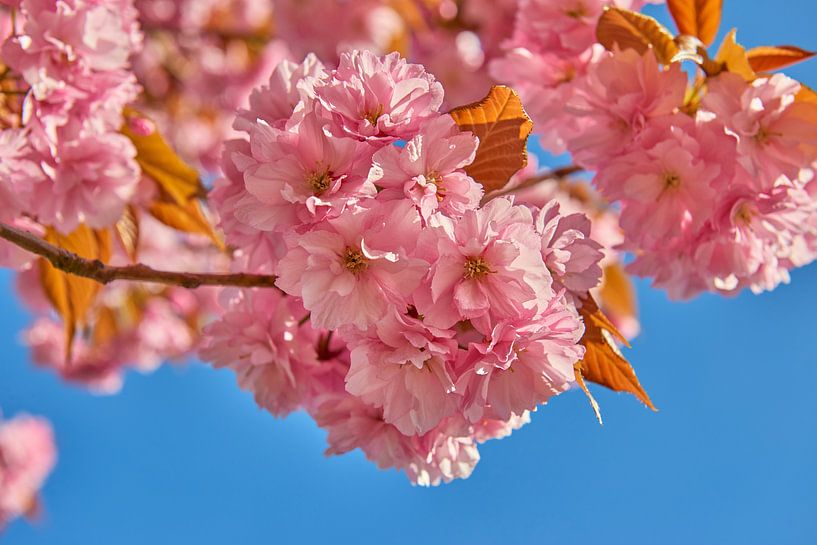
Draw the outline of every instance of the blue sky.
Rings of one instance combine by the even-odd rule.
[[[10,273],[0,272],[0,341],[5,357],[0,366],[0,405],[8,416],[24,410],[49,417],[55,425],[60,452],[59,464],[43,491],[47,515],[38,525],[15,523],[0,541],[16,545],[292,543],[438,543],[447,540],[470,543],[631,544],[807,545],[817,542],[817,395],[816,307],[817,265],[794,272],[792,284],[760,297],[747,294],[731,300],[707,295],[685,304],[670,303],[663,294],[639,283],[643,331],[628,354],[661,412],[651,413],[632,398],[596,388],[606,425],[598,426],[581,392],[564,394],[533,416],[533,422],[510,438],[481,446],[482,460],[471,479],[432,489],[412,488],[400,473],[379,471],[358,453],[326,459],[324,434],[303,414],[280,421],[257,409],[249,396],[237,390],[232,374],[200,365],[166,366],[150,377],[131,373],[120,396],[98,397],[59,382],[52,374],[33,368],[15,335],[29,321],[12,295]],[[726,0],[725,28],[740,27],[739,39],[748,44],[794,44],[817,49],[813,29],[817,9],[811,0],[776,2]],[[817,61],[789,73],[817,87]]]

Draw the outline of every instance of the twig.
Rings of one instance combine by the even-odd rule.
[[[194,289],[203,286],[225,286],[274,288],[276,277],[272,275],[200,273],[178,272],[157,270],[142,264],[123,266],[109,266],[98,260],[87,259],[51,244],[29,232],[0,223],[0,237],[24,249],[48,260],[54,267],[67,273],[93,280],[102,284],[107,284],[116,280],[123,280],[145,282],[179,286],[190,289]]]
[[[533,186],[545,181],[561,179],[584,170],[583,168],[576,165],[571,165],[538,174],[524,180],[513,187],[494,192],[487,195],[483,202],[486,202],[495,198],[507,195]]]

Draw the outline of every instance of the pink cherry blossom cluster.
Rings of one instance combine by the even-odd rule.
[[[604,48],[596,41],[597,22],[605,7],[611,5],[632,10],[640,10],[646,3],[659,4],[664,0],[518,0],[515,15],[515,24],[509,37],[501,43],[505,55],[490,62],[490,73],[496,80],[513,86],[521,96],[527,112],[534,121],[534,128],[544,149],[558,154],[573,150],[570,140],[588,133],[587,122],[564,106],[574,98],[588,76],[588,71],[605,56]]]
[[[597,173],[593,181],[607,201],[620,203],[620,221],[625,237],[619,248],[636,256],[628,270],[651,279],[674,298],[688,298],[707,290],[731,295],[748,288],[755,292],[770,290],[789,279],[789,270],[807,264],[817,258],[817,232],[811,168],[817,159],[817,107],[795,100],[801,85],[780,74],[748,82],[737,74],[725,73],[709,78],[706,86],[696,86],[696,104],[688,103],[688,77],[678,62],[662,68],[651,51],[642,56],[633,50],[608,52],[595,42],[594,27],[606,2],[583,2],[583,11],[574,10],[576,2],[521,0],[513,37],[505,43],[506,56],[491,65],[494,76],[517,87],[546,149],[555,152],[570,152],[578,166]],[[615,2],[620,8],[637,9],[645,2]]]
[[[106,2],[75,0],[55,2],[27,0],[11,3],[17,14],[14,29],[7,11],[0,11],[10,33],[2,48],[3,61],[9,65],[6,74],[25,96],[21,113],[0,134],[0,219],[42,236],[49,225],[67,234],[81,223],[97,228],[111,227],[122,217],[126,204],[137,214],[139,259],[146,264],[169,269],[207,271],[227,269],[227,261],[198,236],[181,234],[159,223],[148,214],[137,213],[156,199],[156,184],[141,177],[132,142],[119,132],[123,122],[123,109],[141,90],[129,68],[129,58],[142,45],[135,12],[130,1]],[[68,359],[65,336],[43,288],[41,263],[31,254],[6,242],[0,245],[0,264],[18,270],[17,291],[37,320],[22,335],[36,364],[56,371],[66,380],[81,383],[101,392],[118,392],[125,369],[151,370],[167,359],[184,359],[196,349],[199,327],[216,305],[215,292],[207,289],[195,291],[135,284],[113,284],[101,290],[87,331],[78,338]],[[111,265],[128,265],[132,258],[121,244],[113,243]]]
[[[10,420],[0,421],[0,531],[14,519],[23,516],[34,516],[38,513],[39,502],[37,496],[56,460],[56,451],[53,434],[50,424],[43,419],[26,415],[19,415]]]
[[[667,289],[671,297],[686,298],[707,290],[731,295],[747,287],[757,293],[789,281],[789,269],[807,264],[817,257],[817,211],[810,167],[817,159],[817,106],[795,100],[801,85],[781,74],[748,81],[736,74],[724,73],[710,79],[697,111],[691,115],[681,112],[687,81],[677,64],[661,72],[651,54],[642,57],[631,50],[614,54],[599,65],[599,71],[577,101],[596,138],[585,138],[583,151],[577,155],[597,172],[595,183],[607,199],[621,202],[621,225],[625,234],[624,248],[636,256],[629,269],[640,275],[654,277],[654,285]],[[630,90],[608,88],[613,70],[618,81],[634,81],[620,76],[624,72],[641,79]],[[603,96],[610,102],[604,106],[598,100]]]
[[[4,77],[18,77],[26,92],[20,127],[3,128],[0,134],[0,153],[4,159],[0,169],[0,195],[11,196],[0,209],[0,218],[9,221],[19,217],[22,212],[65,233],[72,231],[81,223],[96,227],[109,227],[120,218],[139,181],[139,169],[135,162],[135,148],[120,132],[123,108],[137,96],[139,88],[129,68],[129,56],[142,44],[135,11],[129,0],[102,2],[90,0],[22,0],[10,3],[17,13],[16,24],[2,46],[2,57],[9,70]]]
[[[382,56],[356,50],[342,54],[337,70],[327,70],[311,55],[300,64],[285,61],[275,70],[268,84],[252,94],[250,108],[239,115],[234,126],[249,136],[227,145],[224,162],[225,179],[218,181],[212,198],[239,266],[276,274],[279,291],[226,290],[222,295],[223,316],[206,328],[202,358],[236,370],[241,386],[253,392],[259,404],[278,416],[303,407],[329,432],[330,454],[359,448],[379,466],[403,469],[415,483],[429,485],[469,475],[478,459],[476,443],[506,435],[528,421],[528,412],[569,387],[574,380],[574,365],[583,356],[583,324],[575,306],[600,280],[601,247],[589,237],[590,222],[583,214],[562,215],[554,201],[541,208],[516,204],[512,198],[499,197],[482,204],[483,188],[462,169],[473,161],[480,141],[469,132],[461,132],[450,115],[440,113],[444,88],[422,66],[408,63],[397,54]]]

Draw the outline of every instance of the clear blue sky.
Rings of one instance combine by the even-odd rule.
[[[8,415],[24,410],[49,417],[56,427],[60,461],[45,489],[46,518],[37,526],[16,522],[0,541],[11,544],[86,545],[320,543],[415,543],[666,545],[808,545],[817,543],[817,374],[817,265],[795,272],[792,285],[762,296],[745,295],[731,301],[707,295],[687,304],[669,303],[663,294],[639,285],[644,330],[629,354],[660,412],[654,415],[631,398],[596,389],[607,423],[599,428],[581,392],[567,393],[533,416],[533,423],[509,439],[484,444],[480,464],[471,479],[432,489],[412,488],[401,474],[379,471],[358,453],[338,458],[323,458],[324,434],[303,414],[279,422],[256,408],[249,396],[237,390],[232,374],[199,365],[165,367],[149,377],[131,373],[120,396],[98,397],[60,383],[52,374],[33,369],[15,335],[28,320],[11,294],[11,274],[0,272],[0,343],[4,357],[0,367],[0,405]],[[814,28],[817,10],[812,0],[726,0],[725,27],[738,26],[740,40],[750,44],[795,44],[817,50]],[[817,61],[790,73],[817,87]]]

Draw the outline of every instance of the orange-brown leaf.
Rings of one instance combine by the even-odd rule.
[[[801,83],[801,88],[796,96],[796,100],[800,102],[812,104],[817,105],[817,92],[809,87]]]
[[[45,294],[53,307],[63,320],[65,327],[66,359],[70,359],[75,335],[78,328],[84,327],[87,323],[87,315],[101,289],[101,285],[92,280],[69,274],[53,267],[49,261],[41,258],[40,263],[41,281]],[[64,235],[49,227],[44,237],[47,242],[88,259],[98,259],[105,262],[111,258],[110,231],[95,231],[81,224],[75,231],[68,235]]]
[[[600,425],[603,425],[603,421],[599,404],[595,399],[587,386],[581,371],[580,365],[577,364],[574,368],[574,373],[575,379],[587,397],[589,402]]]
[[[631,279],[620,263],[616,262],[606,266],[603,271],[602,284],[599,290],[599,294],[602,306],[611,314],[615,316],[636,318],[637,314],[637,307],[635,291]]]
[[[762,46],[750,49],[747,53],[747,57],[750,65],[755,72],[767,72],[777,70],[811,58],[817,53],[809,51],[793,46]]]
[[[132,262],[137,262],[138,247],[140,235],[138,216],[136,209],[132,206],[127,206],[123,215],[117,223],[115,229],[118,239]]]
[[[203,197],[205,192],[197,171],[182,160],[160,134],[157,129],[147,135],[138,134],[131,129],[128,120],[133,117],[145,117],[132,110],[125,110],[126,121],[121,130],[133,143],[137,151],[136,159],[143,173],[156,182],[163,191],[169,195],[179,204],[183,204],[194,198]]]
[[[486,193],[504,187],[513,175],[527,164],[526,142],[532,128],[532,122],[526,113],[519,97],[513,89],[505,86],[494,86],[482,101],[454,109],[450,113],[461,130],[469,131],[479,138],[479,146],[474,161],[465,168],[466,172],[484,187]]]
[[[188,233],[206,235],[221,251],[225,248],[223,242],[213,228],[210,222],[204,214],[198,200],[194,199],[184,204],[179,204],[170,199],[161,199],[154,202],[149,206],[148,210],[152,216],[162,223],[177,230]]]
[[[654,18],[635,12],[618,8],[612,7],[605,9],[597,24],[596,33],[598,41],[609,50],[620,49],[633,49],[643,55],[652,47],[658,61],[664,64],[669,64],[675,55],[680,51],[670,32]]]
[[[668,0],[667,4],[671,14],[681,34],[696,36],[707,46],[713,43],[717,35],[721,20],[723,0]]]
[[[716,56],[716,62],[720,63],[727,71],[741,75],[748,81],[752,81],[757,77],[749,62],[748,56],[745,48],[736,41],[736,29],[732,29],[724,39]]]
[[[601,311],[593,298],[588,296],[581,307],[580,312],[585,322],[585,333],[581,341],[586,350],[583,360],[576,365],[584,378],[589,381],[620,392],[627,392],[633,394],[649,408],[656,410],[648,395],[640,383],[632,367],[622,354],[616,343],[616,339],[626,344],[626,339],[617,331],[615,327]]]

